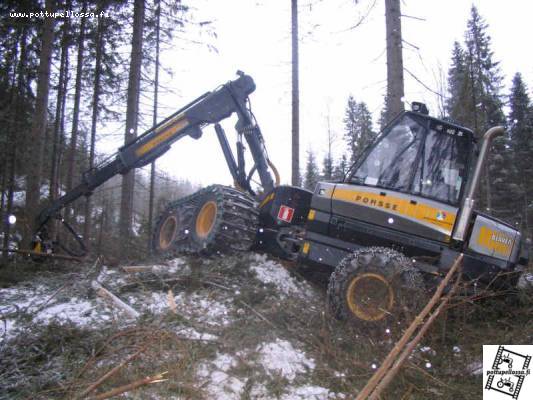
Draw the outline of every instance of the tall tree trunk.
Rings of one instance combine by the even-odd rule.
[[[137,135],[138,115],[141,71],[142,57],[143,35],[145,4],[144,0],[134,0],[134,18],[130,66],[128,86],[126,119],[125,140],[125,144],[134,139]],[[131,234],[133,211],[134,177],[134,169],[123,176],[121,191],[121,204],[119,229],[122,255],[127,254],[128,247]]]
[[[67,87],[69,75],[68,73],[69,63],[69,48],[68,31],[69,19],[65,19],[62,29],[60,68],[58,83],[55,114],[52,141],[51,168],[50,174],[49,199],[51,201],[55,200],[59,194],[59,172],[62,148],[62,138],[64,134],[64,113],[67,95]],[[54,220],[49,223],[49,235],[53,240],[57,232],[57,221]]]
[[[96,48],[96,54],[94,78],[93,89],[92,114],[91,123],[90,151],[89,156],[89,171],[94,168],[96,129],[97,122],[101,88],[102,60],[103,49],[104,19],[100,18],[98,21],[97,29]],[[91,221],[92,207],[91,196],[86,198],[84,214],[84,239],[87,250],[90,251],[90,240],[92,220]]]
[[[79,119],[82,84],[82,78],[84,57],[85,37],[85,32],[86,18],[82,18],[80,21],[80,31],[78,36],[77,47],[78,47],[76,73],[74,103],[73,107],[71,136],[67,162],[66,192],[72,190],[75,172],[77,172],[76,163],[77,144],[79,133]],[[65,218],[69,224],[72,220],[72,207],[68,205],[65,208]],[[84,13],[87,7],[86,2],[83,2],[82,11]]]
[[[402,53],[401,15],[400,6],[400,0],[385,0],[386,14],[386,37],[387,59],[387,75],[386,118],[388,123],[398,114],[404,110],[403,100],[404,94],[403,60]]]
[[[27,29],[23,28],[20,38],[20,56],[17,60],[17,51],[15,46],[13,53],[13,58],[18,61],[13,68],[13,79],[10,90],[10,98],[7,106],[9,110],[7,126],[7,133],[9,145],[5,147],[5,169],[2,175],[3,180],[2,185],[2,212],[4,209],[4,200],[6,203],[5,213],[2,213],[3,233],[4,233],[2,247],[4,249],[2,253],[2,265],[8,264],[8,251],[10,239],[11,227],[9,216],[12,212],[15,181],[15,171],[17,156],[17,141],[16,133],[19,128],[20,123],[17,114],[23,112],[21,103],[24,83],[24,78],[27,54]],[[7,181],[7,195],[4,199],[4,194],[6,179]],[[18,93],[16,104],[13,104],[15,99],[15,87]],[[17,77],[15,86],[15,75]]]
[[[66,85],[68,78],[68,55],[69,47],[68,32],[69,20],[67,17],[64,21],[62,28],[61,51],[60,68],[58,84],[54,125],[52,149],[52,157],[50,179],[49,198],[51,202],[58,197],[58,181],[59,159],[58,151],[60,137],[62,129],[62,122],[64,107],[66,100]]]
[[[41,49],[38,72],[36,100],[35,103],[35,111],[29,136],[30,142],[28,149],[28,160],[27,165],[28,169],[26,177],[26,213],[28,217],[25,232],[25,241],[29,248],[31,241],[31,234],[35,227],[35,219],[39,209],[40,191],[44,146],[43,138],[47,123],[47,114],[51,61],[52,49],[54,38],[54,18],[48,17],[44,19],[41,44]],[[54,0],[45,0],[45,9],[50,13],[54,12],[54,8],[55,4]]]
[[[155,66],[154,89],[153,119],[153,125],[157,125],[158,111],[158,94],[159,72],[160,35],[160,0],[156,0],[156,53]],[[156,167],[155,160],[151,164],[150,179],[149,202],[148,229],[148,249],[150,253],[153,246],[151,246],[153,223],[155,188]]]
[[[297,0],[291,0],[291,27],[292,49],[292,180],[292,185],[297,186],[300,184],[299,153],[299,71],[298,48],[298,4]]]
[[[6,142],[2,146],[2,158],[3,162],[2,169],[1,197],[0,202],[0,225],[4,234],[4,238],[9,235],[5,235],[5,229],[9,229],[6,223],[10,211],[6,210],[7,195],[8,187],[7,183],[8,179],[8,173],[10,160],[13,150],[11,144],[11,135],[13,120],[13,105],[15,85],[17,84],[17,69],[19,37],[21,37],[20,42],[25,41],[24,33],[17,32],[17,40],[12,40],[11,57],[7,62],[9,62],[6,69],[7,81],[9,82],[10,92],[9,98],[0,104],[0,108],[7,110],[6,111],[6,130],[5,134],[6,138]]]

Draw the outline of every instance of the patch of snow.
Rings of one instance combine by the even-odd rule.
[[[188,273],[190,270],[184,259],[178,258],[170,260],[166,265],[154,265],[152,268],[152,272],[158,274],[175,274],[178,272]]]
[[[280,374],[288,380],[293,381],[298,373],[302,373],[315,369],[315,363],[313,359],[308,359],[303,351],[301,351],[294,348],[290,342],[284,340],[276,339],[277,341],[260,345],[257,349],[260,353],[260,360],[266,371],[270,374]]]
[[[188,294],[184,293],[179,293],[174,299],[179,313],[194,319],[198,322],[216,326],[227,325],[232,321],[229,315],[229,307],[225,304],[219,301],[207,297],[197,293]],[[151,296],[148,300],[148,304],[144,304],[147,310],[155,314],[165,313],[170,311],[167,293],[161,292],[153,292]]]
[[[295,279],[291,277],[288,271],[283,266],[276,262],[271,260],[268,260],[266,255],[257,253],[252,255],[252,261],[258,264],[254,265],[251,265],[250,269],[255,272],[258,279],[264,283],[275,285],[278,290],[282,292],[282,294],[287,295],[292,293],[296,293],[300,291]]]
[[[187,328],[181,328],[177,333],[178,337],[182,337],[188,339],[207,341],[215,341],[219,338],[217,336],[212,334],[199,332],[193,328],[189,327],[185,327]]]
[[[45,304],[53,293],[52,289],[40,285],[34,288],[24,287],[0,289],[0,302],[3,304],[0,307],[0,314],[14,316],[5,318],[5,323],[0,323],[0,341],[4,340],[8,340],[17,336],[28,323],[33,324],[47,325],[54,321],[61,323],[70,322],[75,324],[80,327],[92,325],[96,322],[92,311],[97,304],[74,297],[64,302],[58,302],[53,299],[49,304]],[[32,316],[32,320],[28,321],[19,318],[18,312],[25,312]],[[104,313],[98,313],[96,318],[103,320],[110,319]]]
[[[319,386],[309,385],[305,385],[297,387],[293,388],[290,388],[289,392],[281,397],[282,400],[318,400],[337,399],[341,399],[345,396],[341,394],[340,396],[332,392],[325,388]]]
[[[208,363],[202,363],[198,369],[197,376],[206,383],[205,389],[209,394],[209,398],[220,400],[239,400],[246,384],[228,373],[229,369],[235,366],[237,362],[235,358],[226,354],[218,354],[215,360]]]
[[[75,298],[71,298],[67,303],[61,303],[47,307],[41,311],[35,316],[34,321],[42,323],[48,324],[54,320],[61,322],[65,322],[69,321],[74,323],[78,326],[85,326],[93,322],[93,318],[91,318],[91,312],[95,306],[88,301]]]
[[[436,355],[436,351],[431,348],[432,347],[426,346],[424,346],[419,349],[420,352],[428,354],[432,356],[434,356]]]
[[[483,364],[481,361],[477,361],[469,364],[466,368],[466,372],[471,375],[475,376],[479,376],[483,374]]]
[[[525,290],[533,290],[533,273],[529,273],[523,272],[525,273],[522,273],[517,284],[518,288]]]

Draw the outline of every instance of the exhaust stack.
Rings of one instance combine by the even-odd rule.
[[[474,206],[474,196],[477,190],[481,176],[482,169],[488,156],[489,149],[492,142],[496,137],[503,135],[505,131],[502,126],[491,127],[483,136],[481,148],[480,151],[472,178],[463,202],[459,218],[455,227],[453,235],[453,239],[459,241],[464,241],[467,226],[471,216]]]

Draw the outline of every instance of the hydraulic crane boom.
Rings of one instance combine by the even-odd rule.
[[[168,151],[173,143],[187,136],[198,139],[202,136],[202,128],[210,124],[215,124],[215,129],[227,163],[236,185],[255,196],[250,184],[251,175],[257,170],[262,187],[266,193],[275,186],[274,180],[269,170],[271,168],[279,181],[277,172],[268,158],[261,132],[249,107],[249,96],[255,89],[253,78],[238,71],[238,78],[223,85],[211,92],[207,92],[119,149],[109,161],[83,174],[81,183],[41,211],[37,219],[38,228],[35,237],[36,242],[40,243],[45,240],[47,222],[52,218],[59,218],[74,236],[84,251],[83,241],[61,217],[60,212],[64,207],[83,196],[90,196],[95,189],[117,174],[124,174],[133,169],[142,167],[152,162]],[[235,128],[238,132],[237,151],[237,161],[236,161],[225,134],[219,122],[231,116],[235,112],[238,120]],[[255,164],[247,175],[244,163],[244,146],[242,142],[242,135],[246,140]]]

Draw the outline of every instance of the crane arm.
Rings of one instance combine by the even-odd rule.
[[[202,135],[202,128],[215,123],[215,129],[230,171],[236,183],[242,188],[253,194],[245,170],[242,143],[238,142],[237,147],[238,156],[236,161],[219,122],[236,113],[238,118],[236,129],[240,136],[245,136],[263,187],[267,191],[274,187],[274,181],[268,168],[270,163],[267,156],[262,135],[251,112],[247,107],[248,97],[255,89],[253,78],[238,71],[238,78],[223,85],[211,92],[207,92],[122,147],[105,163],[83,174],[81,183],[66,193],[40,212],[37,218],[37,228],[36,237],[40,234],[47,222],[52,218],[62,219],[60,212],[64,207],[83,196],[90,196],[93,190],[118,174],[124,174],[133,169],[143,167],[160,157],[177,141],[188,136],[198,140]],[[73,232],[80,246],[82,240]],[[72,232],[72,228],[67,225],[67,229]]]

